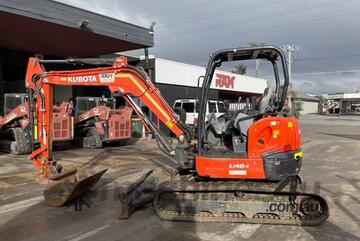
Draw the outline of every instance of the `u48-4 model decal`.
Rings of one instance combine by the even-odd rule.
[[[229,164],[229,170],[228,174],[231,175],[247,175],[247,170],[245,170],[249,168],[249,164],[239,163],[231,163],[233,164]]]
[[[239,163],[231,163],[233,164],[229,164],[229,168],[232,169],[245,169],[249,168],[249,164]]]

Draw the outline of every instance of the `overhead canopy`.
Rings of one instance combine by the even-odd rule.
[[[152,47],[154,44],[153,32],[148,29],[131,24],[72,6],[49,0],[0,0],[0,47],[22,50],[35,53],[59,56],[83,57],[137,49],[148,47]]]

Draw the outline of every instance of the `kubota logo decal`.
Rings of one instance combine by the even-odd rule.
[[[88,76],[79,76],[67,77],[67,81],[70,83],[81,83],[92,82],[96,82],[97,80],[95,76],[94,75],[90,75]]]
[[[215,86],[218,87],[223,88],[234,89],[234,84],[235,76],[226,75],[224,74],[220,74],[216,73],[216,77],[217,77],[215,81]]]

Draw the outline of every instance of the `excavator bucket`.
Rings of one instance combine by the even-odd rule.
[[[62,173],[58,175],[49,178],[56,183],[52,184],[43,191],[44,198],[48,205],[53,206],[61,206],[70,201],[80,196],[91,188],[97,183],[100,178],[107,170],[107,168],[97,172],[91,169],[80,168],[78,169],[74,168],[70,168],[70,169],[62,171]]]

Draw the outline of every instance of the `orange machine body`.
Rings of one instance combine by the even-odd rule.
[[[60,105],[54,105],[53,108],[53,140],[56,141],[69,141],[73,139],[74,135],[73,126],[72,105],[71,103],[63,101]]]
[[[65,141],[72,140],[73,136],[73,118],[69,109],[70,104],[67,102],[63,102],[59,105],[54,105],[53,108],[53,141]],[[11,127],[15,127],[19,126],[24,129],[28,127],[29,123],[29,116],[28,118],[29,110],[29,106],[28,101],[24,103],[19,105],[5,116],[0,118],[0,132],[4,127],[8,128]]]
[[[220,156],[200,156],[196,156],[196,170],[199,175],[205,177],[231,179],[235,178],[246,179],[266,179],[268,176],[266,172],[266,166],[272,161],[265,157],[266,155],[274,153],[289,153],[293,157],[294,167],[299,165],[297,162],[301,161],[301,152],[300,148],[301,140],[298,122],[296,118],[290,117],[274,117],[268,116],[254,122],[248,129],[247,156],[242,157]]]
[[[132,108],[128,107],[124,107],[116,109],[111,109],[110,107],[103,105],[99,105],[75,117],[75,125],[79,125],[82,124],[86,126],[87,124],[86,122],[91,119],[96,118],[95,127],[97,131],[102,138],[103,141],[114,141],[127,139],[131,138],[131,122]],[[104,125],[108,125],[107,129],[104,128]]]

